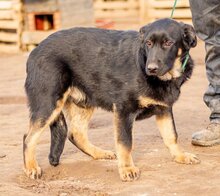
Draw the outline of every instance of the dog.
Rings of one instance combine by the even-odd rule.
[[[114,130],[119,173],[121,181],[132,181],[138,179],[141,171],[135,165],[131,157],[132,145],[132,129],[134,121],[144,119],[154,115],[161,135],[173,158],[177,163],[194,164],[201,162],[195,155],[182,151],[177,144],[177,135],[173,117],[172,107],[179,97],[181,85],[190,78],[194,65],[190,56],[184,69],[181,67],[190,49],[196,46],[197,40],[194,29],[191,25],[180,23],[174,20],[166,18],[161,19],[142,27],[139,31],[122,31],[91,28],[75,28],[59,31],[51,35],[39,44],[31,53],[27,61],[27,77],[25,83],[25,88],[28,100],[30,113],[30,125],[28,133],[23,136],[24,171],[30,178],[37,179],[43,174],[36,160],[35,150],[38,139],[48,125],[51,130],[51,144],[50,161],[51,165],[57,165],[67,136],[72,143],[82,151],[95,159],[116,159],[115,153],[97,147],[90,143],[87,136],[88,124],[95,108],[100,108],[114,113]],[[65,118],[69,120],[69,130],[68,134]]]

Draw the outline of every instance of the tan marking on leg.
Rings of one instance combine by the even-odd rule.
[[[121,167],[127,167],[134,166],[133,160],[131,154],[131,150],[128,149],[123,145],[119,143],[117,145],[118,160],[120,168]]]
[[[127,167],[134,166],[133,160],[131,155],[132,147],[132,145],[130,149],[129,149],[124,146],[124,145],[119,143],[117,138],[118,138],[119,127],[118,126],[120,122],[116,108],[114,104],[113,108],[114,114],[114,127],[116,148],[118,159],[118,163],[119,167]]]
[[[86,100],[86,97],[85,93],[84,93],[76,87],[72,87],[71,90],[70,95],[74,100],[76,104],[80,102],[82,102]]]
[[[30,123],[29,131],[27,135],[24,140],[24,170],[28,177],[35,179],[39,178],[41,175],[42,174],[41,169],[38,165],[36,158],[35,151],[38,140],[43,131],[45,130],[47,126],[51,124],[60,113],[69,94],[70,90],[68,89],[64,94],[61,100],[58,100],[56,104],[56,108],[52,113],[48,119],[45,123],[40,119],[36,122],[34,124]],[[41,124],[44,123],[44,125]]]
[[[135,167],[131,154],[131,150],[128,149],[123,145],[119,143],[117,143],[116,146],[118,161],[119,174],[122,181],[132,181],[138,179],[140,176],[140,171],[138,167]]]
[[[118,162],[119,174],[122,181],[130,181],[137,180],[140,176],[140,171],[138,167],[135,167],[131,154],[132,149],[132,145],[130,149],[122,144],[118,142],[118,139],[119,129],[118,125],[120,122],[116,108],[115,104],[113,105],[114,117],[114,122],[115,142],[117,154]]]
[[[51,115],[46,122],[46,126],[49,126],[59,115],[63,108],[66,102],[69,95],[70,95],[71,89],[69,88],[63,95],[62,99],[58,100],[56,104],[56,108],[52,113]]]
[[[95,146],[91,144],[88,138],[88,133],[87,135],[89,121],[94,111],[94,108],[81,108],[76,105],[73,103],[67,103],[65,107],[65,108],[69,122],[69,137],[70,141],[76,145],[80,150],[96,159],[115,159],[116,157],[115,153],[111,152],[113,151],[104,150]]]
[[[156,119],[159,130],[165,144],[168,148],[171,154],[175,161],[179,163],[190,164],[196,164],[200,162],[198,158],[194,155],[189,153],[186,153],[182,151],[177,143],[177,138],[175,134],[174,125],[173,127],[172,117],[169,115],[166,115],[162,116],[156,116]]]
[[[160,101],[158,101],[148,97],[141,96],[137,99],[139,100],[139,105],[142,107],[147,107],[151,105],[157,105],[167,107],[169,106],[165,103]]]
[[[37,143],[38,140],[40,136],[44,129],[44,126],[43,128],[39,125],[41,125],[41,122],[36,122],[35,124],[31,124],[30,127],[29,131],[25,139],[24,140],[24,170],[27,176],[31,178],[32,179],[37,179],[41,177],[41,173],[42,175],[41,169],[38,165],[38,164],[36,160],[35,151]]]

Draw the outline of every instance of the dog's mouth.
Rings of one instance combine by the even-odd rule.
[[[177,64],[173,65],[170,69],[168,65],[166,68],[167,69],[159,70],[156,72],[148,72],[147,75],[152,76],[158,77],[161,80],[165,81],[180,77],[182,73],[181,64],[182,63],[175,63]]]
[[[157,72],[155,71],[148,71],[147,75],[152,76],[157,76]]]
[[[163,70],[159,69],[159,65],[158,65],[155,63],[151,63],[147,66],[146,67],[146,74],[149,76],[162,76],[166,74],[169,70],[167,69],[168,70]]]
[[[150,67],[149,64],[146,68],[146,73],[148,76],[152,76],[160,78],[164,78],[165,77],[166,79],[168,74],[169,76],[171,69],[172,71],[172,67],[170,70],[169,67],[170,66],[164,66],[164,69],[159,69],[159,66],[150,64]]]

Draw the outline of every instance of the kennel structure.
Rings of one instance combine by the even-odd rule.
[[[22,23],[22,17],[21,13],[22,7],[22,3],[18,0],[1,0],[0,3],[0,51],[7,52],[14,52],[18,51],[21,46]]]
[[[52,33],[58,30],[78,26],[95,26],[99,28],[123,29],[128,27],[132,29],[139,29],[140,26],[159,18],[170,17],[172,8],[175,0],[0,0],[0,52],[15,52],[21,50],[31,50],[45,38]],[[192,23],[188,0],[182,0],[177,2],[176,8],[174,14],[174,19],[188,23]]]
[[[49,35],[54,32],[60,29],[64,29],[73,27],[78,26],[94,26],[93,1],[91,0],[32,0],[23,0],[23,9],[24,25],[22,34],[22,38],[21,43],[22,41],[23,48],[31,49]]]
[[[171,16],[171,11],[174,5],[174,0],[140,0],[141,5],[140,6],[140,17],[141,23],[145,23],[146,21],[151,22],[157,19],[164,18],[170,18]],[[189,0],[180,0],[182,1],[177,1],[176,7],[173,15],[173,19],[184,22],[192,24],[192,17],[190,9]]]
[[[96,20],[101,20],[112,21],[115,23],[126,23],[130,25],[133,23],[138,25],[136,26],[142,25],[160,18],[170,17],[172,8],[174,4],[174,0],[93,0],[94,4],[94,11]],[[191,23],[191,13],[189,7],[189,0],[182,0],[177,2],[176,8],[174,14],[174,19],[186,22]]]

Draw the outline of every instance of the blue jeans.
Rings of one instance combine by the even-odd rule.
[[[199,38],[205,42],[206,54],[205,63],[206,61],[206,72],[209,83],[208,88],[204,95],[204,101],[211,111],[210,120],[211,122],[215,122],[220,123],[220,0],[190,0],[190,7],[192,14],[193,24]]]

